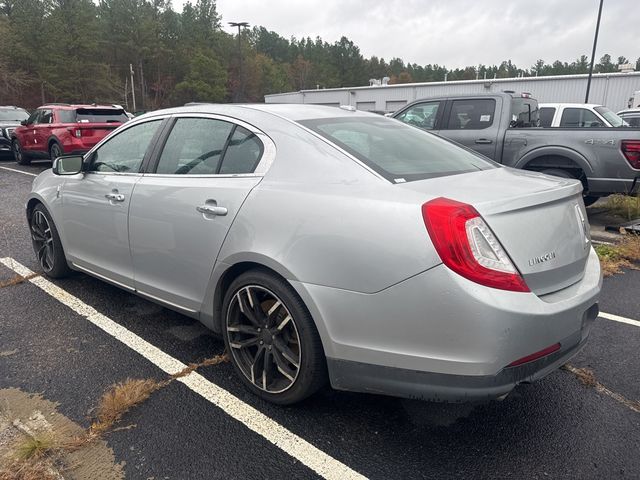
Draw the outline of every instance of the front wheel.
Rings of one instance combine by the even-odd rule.
[[[12,147],[15,159],[18,164],[23,165],[29,165],[31,161],[30,157],[25,153],[19,140],[14,139],[12,143]]]
[[[33,210],[30,221],[30,226],[33,248],[43,272],[49,277],[54,278],[62,278],[69,275],[71,271],[68,266],[62,245],[55,225],[49,213],[42,204],[38,204]]]
[[[326,383],[326,363],[319,335],[311,317],[304,304],[295,291],[286,281],[268,272],[260,270],[252,270],[242,274],[232,282],[226,293],[223,308],[224,315],[223,332],[226,347],[237,374],[248,389],[264,399],[277,404],[286,405],[296,403],[313,394]]]

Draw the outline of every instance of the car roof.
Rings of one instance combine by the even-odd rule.
[[[115,106],[111,104],[77,104],[55,103],[48,103],[38,107],[39,109],[46,108],[54,108],[67,110],[83,108],[89,109],[94,108],[122,110],[123,108],[119,106]]]
[[[617,112],[618,115],[623,114],[640,114],[640,108],[634,108],[632,109],[625,109]]]

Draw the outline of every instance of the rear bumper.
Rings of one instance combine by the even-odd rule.
[[[616,178],[588,178],[589,194],[598,195],[607,195],[613,193],[634,194],[640,192],[640,172],[633,178],[622,179]]]
[[[509,392],[518,383],[531,382],[547,374],[577,353],[588,337],[591,324],[597,313],[597,304],[602,281],[597,255],[591,249],[583,278],[578,282],[557,292],[541,296],[530,293],[507,292],[478,285],[440,265],[375,294],[364,294],[315,285],[292,282],[316,321],[328,362],[331,383],[333,388],[443,401],[464,401],[494,398]],[[547,357],[515,367],[506,367],[513,362],[557,343],[561,344],[560,349]]]
[[[513,367],[505,367],[496,374],[476,376],[443,374],[367,364],[356,362],[332,359],[328,359],[328,367],[332,385],[335,389],[387,395],[422,400],[441,402],[477,402],[495,399],[507,394],[518,384],[534,382],[544,377],[566,363],[583,348],[586,343],[591,324],[598,314],[597,303],[589,312],[585,312],[585,328],[562,340],[560,350],[537,360]]]

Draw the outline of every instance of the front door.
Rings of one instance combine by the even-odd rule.
[[[181,117],[176,119],[159,158],[154,174],[145,174],[135,187],[130,212],[130,236],[135,278],[135,288],[142,294],[159,299],[189,312],[195,312],[200,310],[218,253],[234,218],[249,192],[258,184],[262,177],[254,173],[262,155],[263,145],[259,138],[249,129],[231,122],[213,117]]]
[[[133,270],[129,246],[128,214],[133,187],[141,178],[140,170],[144,159],[150,149],[153,137],[157,133],[162,120],[154,120],[138,124],[120,132],[91,153],[86,160],[86,172],[70,177],[65,181],[62,191],[63,232],[67,258],[79,268],[94,273],[122,286],[133,288]]]
[[[31,152],[33,151],[35,145],[34,141],[36,132],[35,127],[37,123],[42,112],[42,110],[35,110],[30,116],[27,120],[26,124],[21,131],[20,142],[24,151]]]

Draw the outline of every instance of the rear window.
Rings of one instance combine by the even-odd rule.
[[[512,98],[511,103],[511,115],[510,128],[517,128],[538,127],[540,124],[540,118],[537,100],[526,98]]]
[[[111,109],[89,108],[81,108],[75,110],[76,122],[83,123],[123,123],[130,120],[123,109]]]
[[[309,120],[299,122],[343,149],[392,182],[398,183],[495,168],[495,164],[484,158],[435,135],[390,119],[361,117],[351,118],[340,117]]]
[[[552,107],[543,107],[539,109],[540,126],[545,127],[551,127],[554,115],[555,115],[556,109]]]

